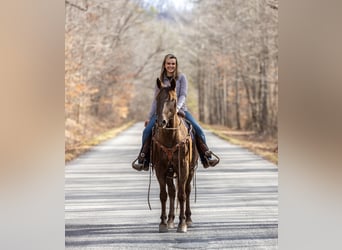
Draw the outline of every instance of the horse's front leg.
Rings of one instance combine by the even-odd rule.
[[[174,228],[174,220],[175,216],[174,211],[175,203],[174,205],[175,199],[175,187],[173,179],[173,169],[171,174],[171,171],[170,171],[167,176],[167,181],[169,200],[169,211],[168,220],[167,222],[168,228]]]
[[[166,185],[165,178],[160,178],[159,181],[160,189],[160,193],[161,211],[161,218],[160,216],[161,221],[159,225],[159,232],[168,232],[168,229],[166,221],[166,204],[167,198]]]
[[[180,211],[179,218],[179,222],[177,230],[177,232],[187,232],[187,225],[185,219],[185,204],[186,196],[185,187],[185,183],[179,183],[178,196]]]
[[[186,208],[185,212],[186,218],[186,223],[188,227],[191,227],[192,225],[191,213],[190,202],[191,186],[191,182],[193,178],[194,172],[193,168],[192,170],[190,170],[189,178],[188,178],[186,186]]]
[[[183,171],[182,170],[180,174],[178,174],[178,197],[180,208],[179,222],[177,230],[177,232],[187,232],[187,227],[185,215],[185,204],[187,197],[185,187],[186,189],[186,185],[189,173],[186,165],[183,165],[183,168],[181,168]]]

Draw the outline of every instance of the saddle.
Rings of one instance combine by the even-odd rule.
[[[188,133],[189,133],[193,141],[194,139],[195,141],[195,130],[192,129],[192,125],[190,121],[185,118],[185,113],[181,110],[179,110],[178,113],[177,113],[183,123],[187,128],[188,129]]]

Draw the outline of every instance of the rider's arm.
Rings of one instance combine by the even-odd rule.
[[[180,87],[178,95],[177,108],[177,110],[179,110],[185,105],[186,97],[187,97],[188,85],[186,77],[184,74],[181,74],[179,78]]]
[[[150,120],[153,115],[155,114],[156,110],[156,97],[159,91],[159,90],[156,85],[155,88],[154,96],[150,111],[148,116],[148,120]]]

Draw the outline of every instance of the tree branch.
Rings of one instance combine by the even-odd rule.
[[[159,53],[163,51],[161,42],[158,47],[157,47],[155,51],[152,52],[147,56],[145,61],[141,66],[136,72],[134,75],[135,78],[137,78],[142,71],[143,71],[145,67],[152,58]]]
[[[278,6],[270,4],[268,4],[269,7],[273,9],[278,10]]]
[[[65,0],[65,3],[82,11],[87,11],[88,9],[88,2],[85,0],[85,7],[82,7],[70,2],[70,1]]]
[[[278,4],[279,6],[278,1],[279,0],[265,0],[266,5],[268,5],[271,9],[278,10]]]

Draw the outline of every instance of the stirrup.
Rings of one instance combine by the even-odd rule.
[[[135,163],[138,161],[139,157],[137,157],[132,163],[132,168],[138,171],[143,171],[141,170],[148,171],[149,169],[149,165],[144,158],[143,163]]]
[[[216,166],[220,161],[220,159],[216,154],[211,151],[210,152],[209,150],[205,152],[205,158],[204,156],[206,163],[207,164],[203,164],[204,166],[204,168],[208,168],[209,166],[212,167]],[[211,159],[212,156],[214,156],[214,159]]]

